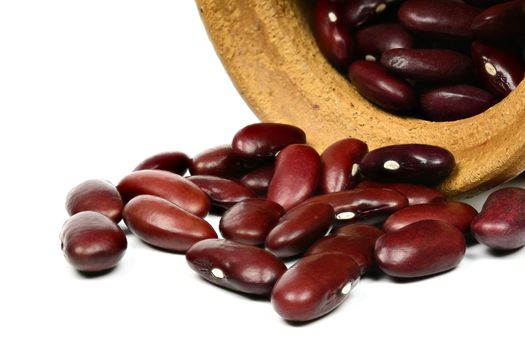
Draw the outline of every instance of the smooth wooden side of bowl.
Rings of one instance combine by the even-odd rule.
[[[236,87],[259,118],[264,121],[290,123],[301,127],[308,135],[310,142],[319,152],[338,139],[350,136],[365,140],[371,149],[390,144],[407,143],[421,143],[439,145],[452,151],[458,164],[452,175],[442,184],[441,189],[449,195],[485,190],[521,174],[525,167],[525,83],[521,83],[519,87],[503,101],[480,115],[460,121],[435,123],[407,117],[394,116],[376,107],[361,97],[349,82],[329,65],[320,53],[312,36],[303,0],[196,0],[208,32],[217,52]]]

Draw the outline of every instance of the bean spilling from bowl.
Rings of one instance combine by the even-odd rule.
[[[320,51],[337,70],[346,75],[358,92],[372,103],[386,110],[438,122],[459,120],[480,114],[514,91],[525,75],[525,0],[494,1],[419,0],[315,0],[312,19],[312,30]]]
[[[188,265],[208,282],[242,294],[252,294],[269,299],[279,315],[292,322],[308,321],[324,316],[346,300],[355,284],[372,269],[381,271],[395,278],[420,278],[444,272],[458,266],[465,253],[465,238],[471,231],[475,238],[492,249],[511,250],[525,245],[525,189],[509,188],[494,192],[488,199],[480,214],[468,204],[447,199],[435,186],[447,178],[455,166],[453,153],[438,146],[417,144],[392,145],[370,150],[364,141],[349,137],[332,143],[321,155],[306,143],[306,135],[299,128],[286,124],[260,123],[247,126],[235,135],[231,144],[208,149],[192,158],[181,152],[165,152],[148,158],[115,185],[105,180],[88,180],[71,189],[66,200],[66,210],[71,216],[63,227],[60,239],[64,255],[74,268],[84,273],[98,273],[111,270],[118,264],[127,248],[127,238],[118,224],[122,217],[129,231],[148,245],[169,252],[185,254]],[[366,21],[376,13],[365,10],[384,3],[370,1],[356,21]],[[206,215],[221,215],[218,233],[206,220]]]

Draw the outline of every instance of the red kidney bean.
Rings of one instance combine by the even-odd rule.
[[[349,78],[359,93],[371,102],[389,110],[398,111],[409,111],[414,109],[417,105],[417,99],[416,94],[412,86],[405,81],[391,74],[377,62],[371,62],[363,60],[359,60],[351,64],[348,73]]]
[[[60,235],[61,243],[61,248],[68,262],[72,264],[75,269],[85,272],[98,272],[107,270],[113,267],[120,261],[124,254],[127,247],[127,240],[125,235],[118,225],[106,216],[98,212],[86,211],[75,214],[67,220],[63,227]]]
[[[466,78],[471,71],[472,65],[469,57],[461,53],[450,50],[442,49],[424,49],[400,48],[390,50],[384,53],[381,58],[381,64],[391,72],[404,78],[423,83],[447,83],[456,82]]]
[[[360,222],[375,223],[382,222],[390,214],[407,206],[408,202],[407,198],[402,194],[396,191],[376,188],[358,189],[321,195],[313,197],[304,202],[303,205],[309,203],[326,203],[331,205],[335,212],[335,217],[338,223]]]
[[[481,211],[478,216],[473,219],[471,226],[471,230],[474,237],[480,242],[494,249],[509,250],[518,248],[525,245],[525,190],[521,188],[511,187],[498,190],[489,195]]]
[[[269,295],[276,281],[284,274],[287,269],[283,262],[269,252],[259,248],[245,245],[225,240],[215,239],[208,239],[195,244],[186,252],[186,258],[190,267],[206,280],[212,283],[228,289],[244,293],[259,295]]]
[[[482,11],[477,8],[457,1],[449,0],[442,0],[438,1],[432,0],[407,0],[402,5],[398,13],[399,20],[408,29],[419,33],[429,35],[433,37],[447,37],[461,39],[467,39],[473,37],[473,32],[471,28],[471,24],[476,16]]]
[[[384,233],[374,226],[353,224],[355,225],[346,225],[344,230],[340,230],[338,234],[324,237],[315,243],[306,251],[305,256],[324,253],[340,253],[350,257],[358,264],[361,270],[361,274],[365,273],[374,263],[374,248],[376,240]]]
[[[295,206],[311,196],[317,188],[320,176],[320,157],[316,151],[311,146],[296,144],[288,146],[279,153],[276,160],[274,174],[268,189],[267,199],[271,200],[279,204],[286,210]]]
[[[425,115],[426,119],[434,121],[452,121],[470,117],[481,113],[498,102],[494,95],[484,90],[474,86],[458,84],[438,87],[427,90],[421,94],[420,98],[421,108]]]
[[[241,201],[249,198],[253,198],[256,196],[254,192],[246,187],[234,181],[214,176],[200,175],[197,175],[186,178],[196,185],[205,193],[210,197],[211,205],[216,208],[221,210],[230,208],[235,204]]]
[[[263,245],[268,234],[277,223],[279,219],[285,212],[283,208],[278,203],[263,199],[248,199],[236,204],[225,212],[220,220],[219,229],[224,238],[241,243],[251,245]]]
[[[265,196],[274,173],[274,166],[266,166],[252,171],[241,178],[240,183],[253,191],[260,196]]]
[[[390,232],[397,231],[412,223],[424,220],[437,220],[442,221],[454,226],[464,233],[468,232],[472,221],[478,212],[471,206],[465,203],[454,201],[440,201],[431,203],[416,205],[402,209],[391,215],[385,222],[383,227],[386,232]]]
[[[368,146],[363,142],[354,138],[347,138],[336,142],[329,146],[321,155],[321,166],[320,189],[322,193],[338,192],[355,187],[357,182],[358,170],[358,165],[362,158],[368,151]]]
[[[378,181],[391,182],[398,182],[413,183],[427,185],[436,185],[446,178],[451,172],[455,165],[454,156],[447,150],[437,146],[422,144],[399,144],[379,148],[369,152],[365,155],[360,164],[361,173],[367,178]]]
[[[189,167],[190,163],[190,159],[185,153],[179,152],[166,152],[151,156],[140,163],[133,171],[150,169],[153,170],[163,170],[175,173],[181,176],[185,174]]]
[[[420,185],[403,183],[390,183],[378,182],[367,180],[363,180],[358,184],[357,189],[366,188],[380,188],[394,190],[399,192],[406,196],[408,200],[408,205],[424,204],[432,202],[437,201],[445,200],[445,196],[442,193],[435,189]]]
[[[117,189],[109,181],[94,179],[85,181],[73,188],[68,194],[66,200],[66,209],[69,215],[73,215],[79,212],[86,211],[93,211],[98,212],[106,216],[115,222],[119,222],[121,219],[123,204],[122,199]]]
[[[362,57],[368,60],[379,60],[383,53],[389,50],[397,48],[412,48],[414,44],[413,36],[398,23],[386,23],[372,26],[361,29],[355,34],[356,49]]]
[[[340,2],[329,0],[317,0],[314,11],[313,32],[317,43],[320,50],[327,60],[336,68],[342,70],[347,68],[352,56],[353,48],[352,50],[353,43],[352,39],[345,26]]]
[[[466,244],[465,239],[461,232],[453,226],[441,221],[429,220],[424,220],[409,225],[398,231],[384,234],[376,240],[375,251],[375,258],[380,268],[390,276],[408,278],[422,277],[445,271],[456,267],[460,262],[465,254]]]
[[[276,123],[256,123],[247,126],[238,131],[235,135],[232,142],[232,148],[235,153],[244,157],[273,157],[280,151],[289,145],[294,144],[302,144],[306,143],[306,135],[301,129],[292,125]]]
[[[141,195],[134,198],[125,205],[123,214],[124,220],[128,228],[142,240],[155,247],[177,252],[184,252],[194,244],[199,241],[210,238],[217,238],[217,235],[211,225],[201,218],[186,211],[171,202],[159,197],[148,195]]]
[[[473,63],[478,75],[486,88],[495,94],[503,98],[516,88],[523,78],[525,74],[525,64],[516,56],[512,52],[497,47],[491,46],[480,41],[474,41],[471,46]]]
[[[522,9],[525,3],[523,0],[510,1],[495,5],[481,12],[472,22],[472,28],[476,37],[479,39],[492,41],[498,43],[509,41],[511,42],[520,40],[523,42],[525,35],[525,13]]]
[[[251,170],[245,167],[245,161],[239,156],[233,153],[233,151],[230,145],[222,145],[204,151],[200,153],[191,160],[189,169],[191,175],[207,175],[216,176],[229,179],[238,179]]]
[[[387,9],[395,3],[400,1],[396,0],[353,0],[344,2],[344,13],[347,26],[352,29],[384,14]]]
[[[279,315],[288,321],[308,321],[325,315],[341,304],[347,297],[351,290],[360,279],[360,268],[352,258],[338,253],[325,253],[308,256],[301,259],[286,272],[282,276],[277,282],[272,290],[271,301],[274,308]]]
[[[314,242],[329,232],[334,220],[334,210],[329,204],[323,203],[307,203],[309,204],[300,205],[287,212],[279,221],[277,225],[269,232],[265,242],[266,248],[279,257],[283,258],[295,256],[302,253]]]

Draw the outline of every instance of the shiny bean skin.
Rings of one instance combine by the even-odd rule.
[[[432,0],[406,0],[399,10],[398,15],[400,22],[408,29],[415,32],[433,37],[444,37],[456,39],[469,39],[474,35],[471,26],[474,19],[482,10],[476,7],[468,5],[458,1],[448,0],[442,0],[438,1]]]
[[[445,200],[445,196],[437,190],[432,188],[420,185],[403,183],[391,183],[377,182],[369,180],[363,180],[358,184],[357,189],[366,188],[380,188],[394,190],[399,192],[406,196],[408,200],[408,205],[424,204],[437,201]]]
[[[306,135],[301,129],[292,125],[277,123],[256,123],[247,126],[238,131],[233,137],[232,148],[235,154],[245,157],[253,158],[262,157],[273,157],[280,151],[289,145],[294,144],[306,144]]]
[[[415,109],[418,103],[414,88],[409,84],[403,80],[393,75],[378,63],[362,60],[358,60],[351,64],[348,73],[349,78],[359,93],[363,95],[369,101],[388,110],[397,111],[409,111]]]
[[[320,189],[321,193],[328,193],[337,192],[353,188],[357,184],[358,169],[358,165],[362,158],[368,151],[368,146],[363,142],[354,138],[347,138],[338,141],[329,146],[321,155],[321,166]]]
[[[364,58],[368,60],[379,60],[383,53],[389,50],[397,48],[412,48],[414,44],[413,36],[398,23],[386,23],[384,24],[379,24],[361,29],[355,34],[356,51]]]
[[[153,170],[163,170],[175,173],[179,175],[184,175],[189,168],[190,163],[190,159],[185,153],[179,152],[166,152],[151,156],[140,163],[133,171],[150,169]]]
[[[149,195],[141,195],[134,198],[125,205],[123,214],[124,220],[128,228],[142,240],[155,247],[176,252],[184,252],[197,242],[206,239],[218,237],[211,225],[203,219],[188,212],[182,209],[178,206],[162,198]]]
[[[326,59],[337,69],[342,70],[347,68],[353,53],[353,41],[345,26],[340,3],[332,0],[317,0],[315,4],[313,26],[313,31],[318,47]]]
[[[68,194],[66,200],[66,209],[69,215],[73,215],[79,212],[86,211],[93,211],[101,213],[117,223],[121,220],[123,205],[122,199],[116,187],[109,182],[104,180],[92,179],[83,182],[72,189]]]
[[[367,189],[357,189],[315,196],[302,203],[326,203],[331,205],[335,212],[335,217],[338,224],[348,223],[363,222],[374,224],[384,221],[387,216],[396,211],[408,206],[408,200],[404,195],[396,191],[377,188],[371,188]]]
[[[170,172],[159,170],[140,170],[132,173],[124,177],[117,186],[118,189],[125,203],[138,195],[147,194],[157,196],[165,199],[179,206],[183,209],[195,215],[203,217],[209,212],[210,206],[210,201],[207,195],[195,184],[179,175]]]
[[[497,98],[489,92],[474,86],[468,85],[458,84],[432,88],[423,92],[420,97],[421,110],[423,111],[426,119],[433,121],[452,121],[470,117],[479,114],[483,112],[498,102]]]
[[[233,153],[233,151],[230,145],[222,145],[204,151],[195,156],[191,161],[189,169],[191,175],[207,175],[216,176],[229,179],[238,179],[251,170],[245,167],[245,161],[239,156]]]
[[[474,41],[471,46],[473,63],[479,78],[487,89],[499,97],[505,97],[517,87],[524,77],[525,73],[525,64],[516,56],[511,52],[504,49],[489,45],[480,41]]]
[[[475,35],[478,39],[491,41],[497,43],[508,41],[524,42],[525,38],[525,11],[522,10],[525,3],[523,0],[509,1],[490,7],[479,14],[474,20],[472,24],[472,28]]]
[[[382,15],[395,3],[401,1],[397,0],[353,0],[344,2],[344,13],[346,25],[351,29],[362,25],[369,21]]]
[[[221,218],[219,224],[219,229],[223,237],[229,240],[250,245],[263,245],[269,232],[274,228],[280,218],[285,212],[283,208],[278,204],[268,200],[262,199],[248,199],[236,204],[225,212]]]
[[[315,191],[319,182],[321,165],[320,157],[316,151],[311,147],[307,145],[296,144],[288,146],[279,153],[276,160],[274,174],[268,189],[267,199],[271,200],[279,204],[286,210],[292,208],[311,196]]]
[[[260,196],[265,196],[274,173],[274,166],[266,166],[252,171],[247,174],[240,179],[240,183],[253,191]]]
[[[439,273],[456,267],[464,257],[466,246],[465,238],[457,228],[442,221],[424,220],[409,225],[398,231],[384,234],[376,240],[375,251],[375,258],[378,265],[384,272],[393,277],[410,278],[422,277]]]
[[[124,254],[127,247],[127,240],[125,235],[118,225],[106,216],[98,212],[84,211],[73,215],[66,222],[63,227],[60,235],[61,243],[61,248],[68,262],[76,269],[83,272],[99,272],[107,270],[113,267],[120,261]]]
[[[259,295],[269,295],[276,281],[284,274],[287,269],[283,262],[269,252],[259,248],[225,240],[215,239],[206,239],[195,244],[186,252],[186,258],[190,267],[206,280],[212,283],[228,289],[244,293]]]
[[[453,155],[447,150],[437,146],[422,144],[400,144],[382,147],[367,153],[361,162],[360,167],[361,172],[366,178],[377,181],[390,182],[397,182],[421,184],[430,186],[437,185],[449,175],[455,166],[455,160]]]
[[[525,245],[525,189],[512,187],[497,190],[488,196],[479,215],[475,217],[471,225],[471,231],[474,237],[481,243],[494,249],[503,250],[507,250],[516,249]]]
[[[454,201],[440,201],[431,203],[411,206],[400,210],[390,216],[384,224],[383,229],[387,232],[397,231],[412,223],[424,220],[435,220],[442,221],[454,226],[464,233],[468,232],[472,221],[478,212],[471,206],[465,203]]]
[[[465,79],[471,71],[472,65],[470,58],[465,55],[455,51],[443,49],[424,49],[401,48],[390,50],[384,53],[381,58],[381,64],[391,72],[406,79],[422,83],[453,83]]]
[[[277,282],[272,290],[271,299],[272,306],[280,316],[289,321],[309,321],[327,314],[338,306],[347,298],[350,291],[360,279],[360,268],[352,258],[338,253],[325,253],[308,256],[301,259],[286,272]]]
[[[348,225],[337,226],[331,233],[337,236],[362,237],[366,237],[375,239],[385,233],[380,229],[374,226],[365,224],[346,224]]]
[[[266,248],[279,257],[283,258],[295,256],[304,252],[310,245],[329,232],[332,226],[334,219],[334,210],[329,204],[323,203],[307,203],[309,204],[300,205],[292,209],[282,216],[277,224],[269,233],[265,242]]]
[[[214,176],[202,175],[197,175],[186,178],[198,186],[202,191],[208,195],[211,201],[211,205],[219,210],[223,209],[227,209],[231,207],[235,204],[243,200],[256,197],[256,194],[248,188],[234,181]]]

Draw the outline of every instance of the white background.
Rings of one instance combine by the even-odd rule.
[[[67,264],[60,250],[58,235],[65,219],[64,198],[70,188],[88,178],[103,178],[116,182],[145,157],[166,150],[180,150],[192,155],[208,147],[229,142],[237,128],[258,121],[234,89],[212,49],[193,1],[75,0],[5,0],[0,2],[0,150],[1,154],[0,297],[0,349],[50,348],[55,349],[157,349],[190,348],[267,349],[271,348],[382,349],[442,349],[447,348],[523,349],[523,318],[525,314],[525,250],[498,257],[479,245],[470,248],[457,270],[431,278],[401,284],[383,276],[376,279],[364,278],[341,308],[318,321],[297,327],[282,321],[267,301],[256,301],[215,287],[198,278],[188,267],[183,256],[154,250],[130,235],[127,253],[115,271],[98,278],[83,278]],[[482,201],[472,201],[479,210]],[[525,186],[523,178],[517,185]]]

